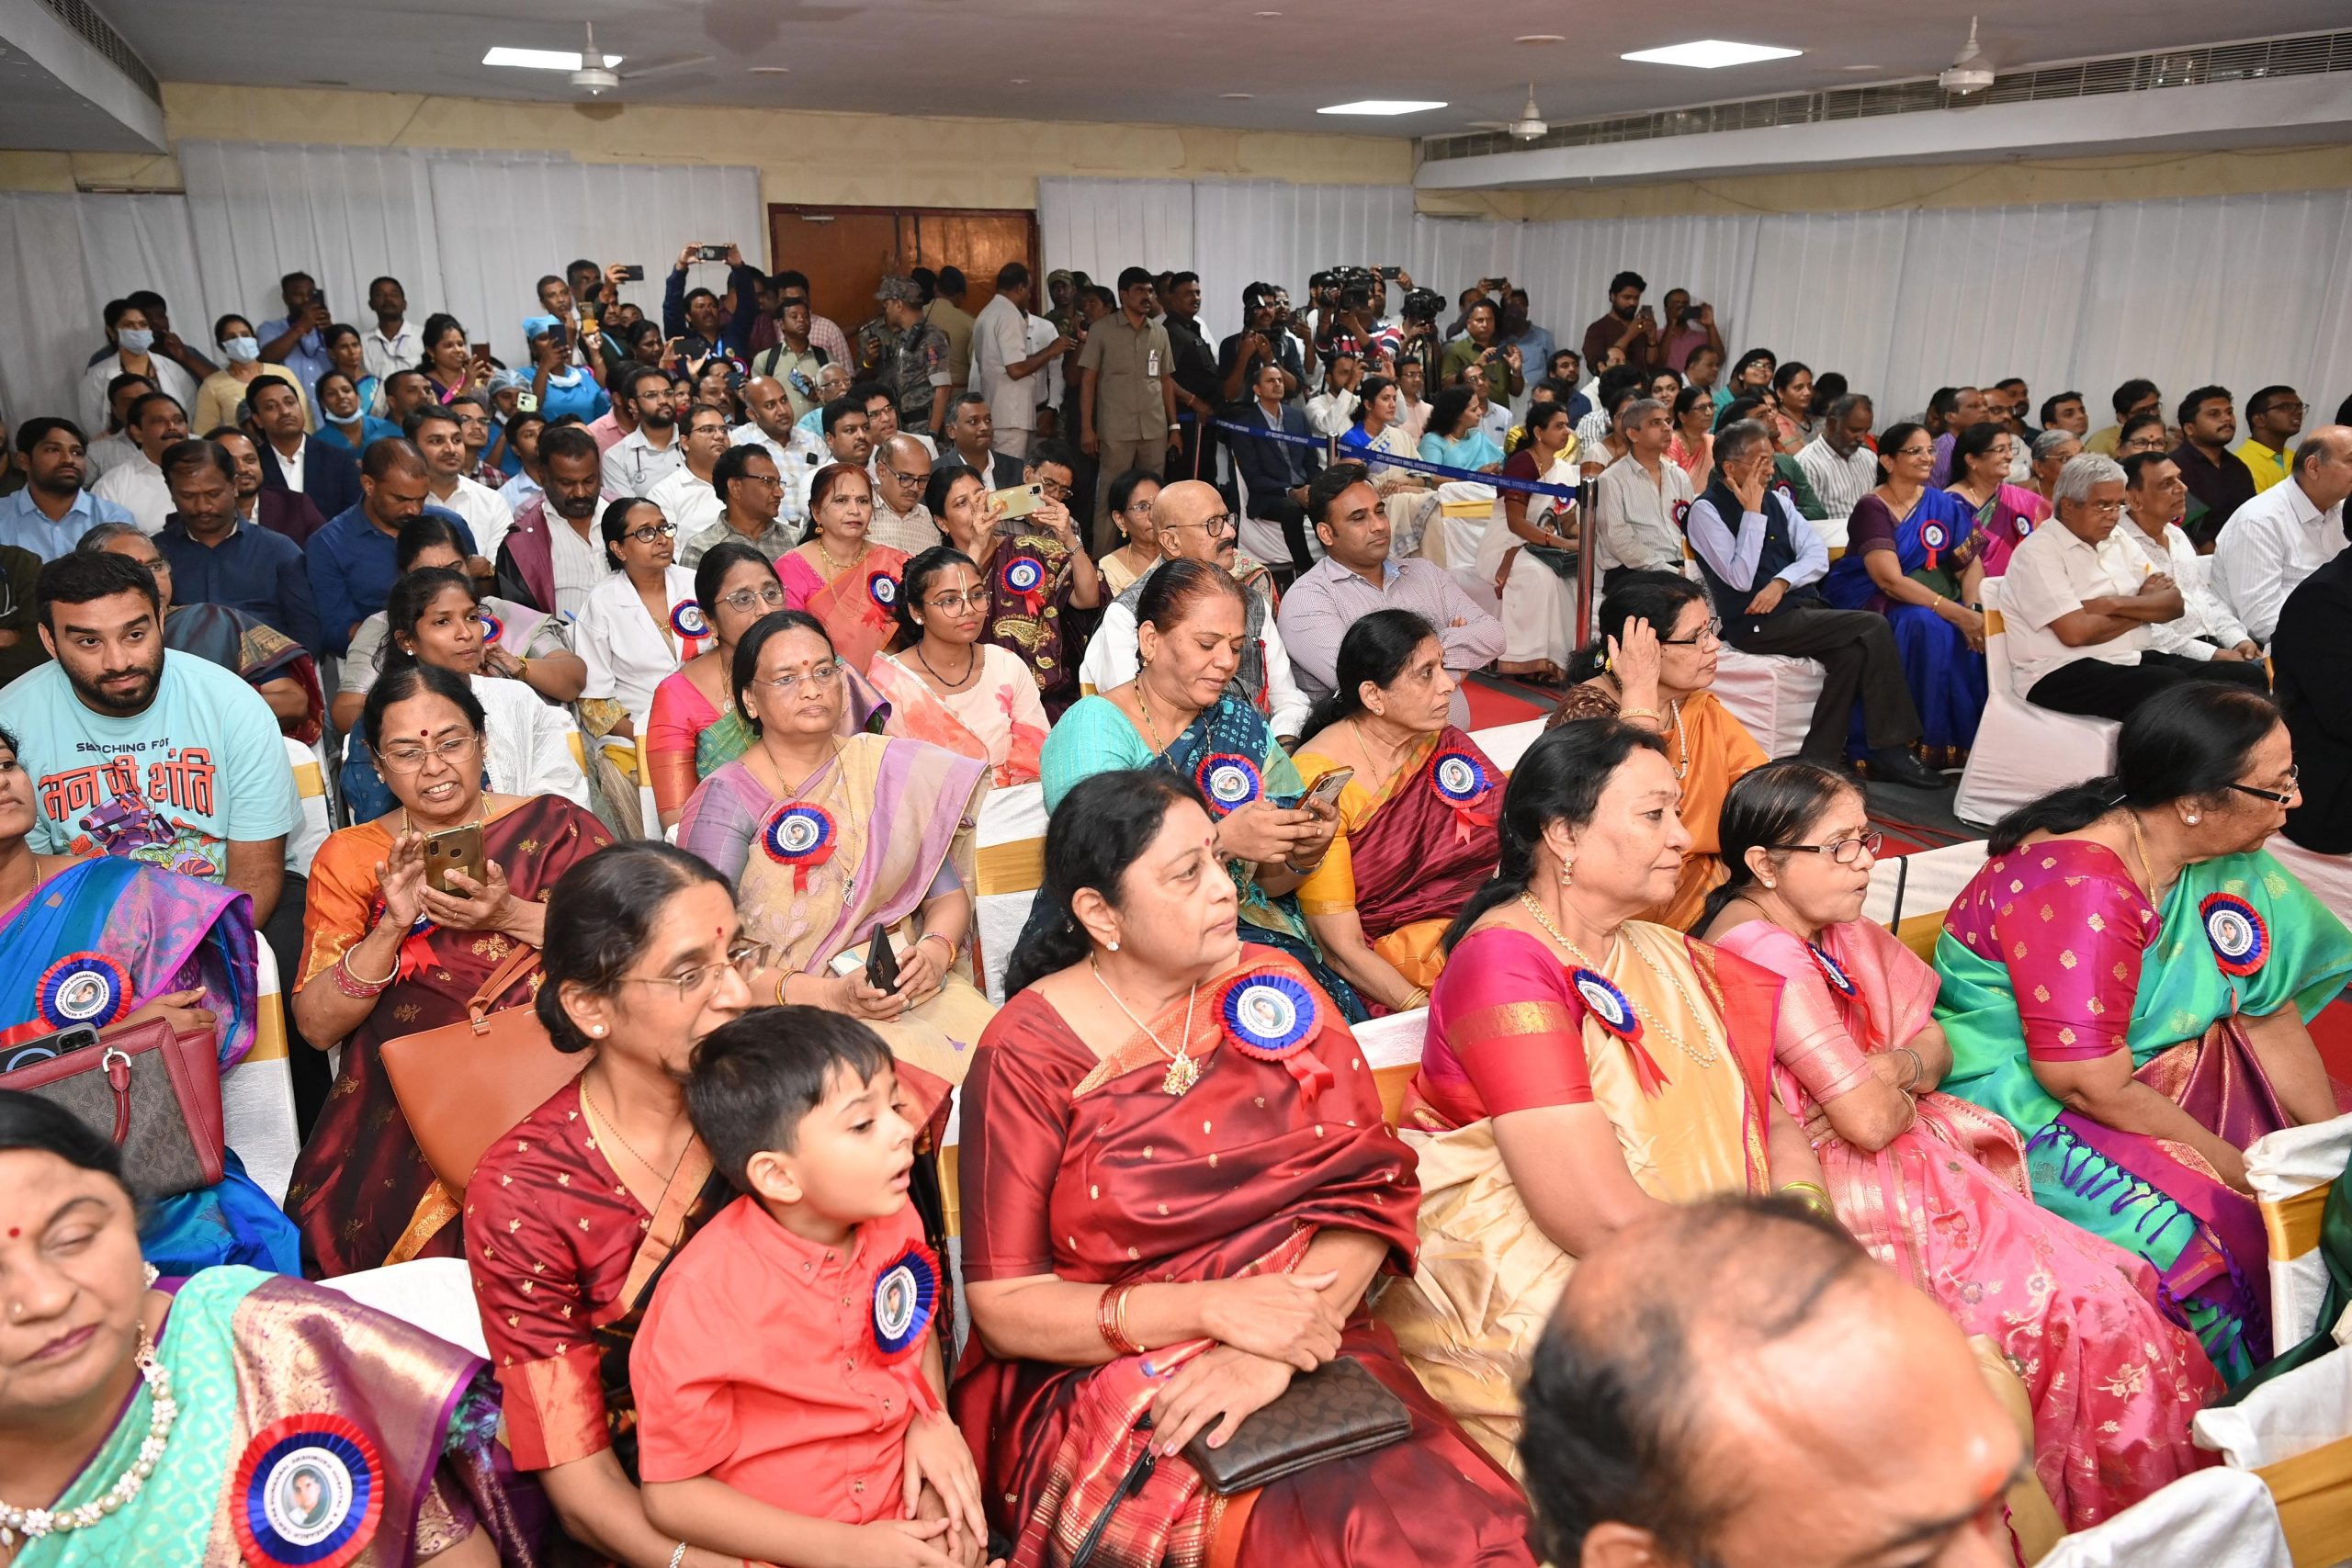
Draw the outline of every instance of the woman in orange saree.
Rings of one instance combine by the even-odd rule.
[[[807,540],[776,562],[776,576],[785,588],[788,608],[805,610],[823,623],[842,660],[860,677],[897,629],[900,576],[908,558],[903,552],[868,539],[873,502],[872,480],[865,469],[836,463],[817,470],[809,490],[810,532]]]
[[[1419,1385],[1364,1303],[1368,1285],[1410,1259],[1416,1192],[1412,1156],[1385,1126],[1372,1074],[1329,998],[1284,954],[1238,943],[1237,894],[1216,857],[1210,817],[1191,784],[1160,771],[1102,773],[1076,785],[1049,827],[1042,908],[1007,976],[1013,997],[985,1034],[963,1095],[964,1263],[976,1332],[950,1402],[984,1471],[992,1526],[1014,1540],[1013,1568],[1068,1563],[1089,1539],[1097,1568],[1196,1568],[1206,1562],[1364,1568],[1532,1564],[1524,1500]],[[1311,1465],[1255,1490],[1217,1496],[1182,1450],[1197,1435],[1215,1447],[1291,1387],[1294,1375],[1344,1359],[1358,1364],[1411,1413],[1411,1434],[1385,1447]]]
[[[1787,760],[1751,773],[1730,791],[1721,829],[1732,878],[1713,896],[1703,933],[1721,949],[1769,968],[1785,978],[1773,1079],[1777,1099],[1812,1134],[1838,1219],[1874,1256],[1940,1303],[1967,1334],[1987,1337],[2021,1378],[2032,1407],[2037,1475],[2071,1529],[2086,1529],[2214,1459],[2191,1442],[2191,1416],[2220,1392],[2221,1381],[2193,1335],[2165,1317],[2154,1266],[2037,1206],[2019,1135],[1997,1114],[1934,1089],[1951,1065],[1951,1051],[1933,1016],[1939,976],[1892,933],[1860,917],[1875,844],[1860,788],[1817,765]]]

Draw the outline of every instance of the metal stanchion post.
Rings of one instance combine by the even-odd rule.
[[[1596,563],[1600,540],[1596,507],[1598,468],[1589,464],[1581,466],[1576,502],[1579,526],[1579,542],[1574,632],[1571,648],[1579,650],[1590,641],[1595,619]]]

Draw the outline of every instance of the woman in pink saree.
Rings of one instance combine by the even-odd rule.
[[[1951,1057],[1932,1015],[1939,976],[1891,933],[1860,917],[1875,844],[1860,791],[1849,781],[1810,763],[1770,763],[1733,785],[1720,825],[1732,879],[1712,896],[1703,931],[1718,947],[1786,976],[1772,1083],[1778,1099],[1813,1136],[1838,1217],[1874,1256],[1938,1300],[1969,1334],[1988,1337],[2023,1381],[2032,1404],[2037,1476],[2073,1531],[2098,1523],[2211,1459],[2190,1441],[2191,1416],[2221,1390],[2220,1380],[2194,1336],[2165,1316],[2154,1266],[2036,1206],[2017,1131],[1996,1114],[1935,1090]]]
[[[980,640],[989,597],[971,559],[944,544],[921,552],[904,564],[896,612],[899,627],[898,649],[876,655],[866,673],[889,706],[886,733],[930,743],[989,764],[991,784],[1000,787],[1037,781],[1048,721],[1034,678],[1017,654]]]
[[[896,612],[906,554],[867,538],[873,506],[872,481],[865,469],[837,463],[820,469],[811,479],[809,496],[810,532],[808,539],[776,562],[776,575],[785,588],[788,608],[807,611],[823,624],[841,660],[860,677],[898,628]]]

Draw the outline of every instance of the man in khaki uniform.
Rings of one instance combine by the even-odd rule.
[[[1097,554],[1113,547],[1106,505],[1110,481],[1132,468],[1163,473],[1170,451],[1180,446],[1170,343],[1164,326],[1149,314],[1155,289],[1148,271],[1131,265],[1118,278],[1119,310],[1094,323],[1079,355],[1080,437],[1083,451],[1098,459],[1102,482],[1097,484],[1092,525]]]
[[[972,342],[976,318],[963,308],[968,290],[967,281],[958,267],[950,265],[941,268],[936,280],[936,295],[925,308],[925,321],[942,331],[947,340],[951,400],[967,389]]]

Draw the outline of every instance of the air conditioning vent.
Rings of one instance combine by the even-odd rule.
[[[158,81],[133,49],[96,9],[83,0],[45,0],[45,5],[67,25],[127,76],[152,101],[162,103]]]
[[[1432,161],[1535,149],[1591,146],[1679,136],[1928,112],[1968,105],[2040,102],[2278,77],[2352,72],[2352,31],[2337,31],[2028,68],[2000,73],[1989,89],[1963,99],[1944,93],[1933,78],[1737,101],[1552,126],[1544,137],[1526,143],[1487,131],[1424,138],[1419,142],[1420,156]],[[77,0],[49,0],[53,6],[71,6]]]

